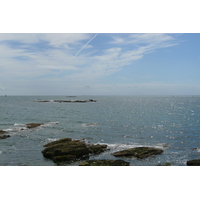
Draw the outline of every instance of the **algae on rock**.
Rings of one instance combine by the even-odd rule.
[[[45,158],[52,159],[55,163],[58,162],[68,161],[70,162],[83,159],[88,159],[91,154],[98,154],[107,150],[107,145],[99,145],[101,144],[93,145],[87,144],[83,141],[79,140],[73,140],[70,138],[65,138],[60,140],[46,144],[46,145],[43,146],[46,147],[42,152],[42,153]]]
[[[121,160],[90,160],[83,162],[78,165],[80,166],[129,166],[129,162],[128,162]]]
[[[187,161],[187,166],[200,166],[200,159],[197,159],[193,160]]]
[[[121,151],[116,152],[112,154],[113,156],[118,157],[135,157],[141,159],[146,158],[153,155],[161,154],[164,151],[161,149],[159,149],[151,147],[134,147],[136,148],[132,148]]]

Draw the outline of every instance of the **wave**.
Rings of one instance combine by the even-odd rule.
[[[61,138],[48,138],[45,140],[45,144],[47,142],[53,142],[59,140]]]
[[[99,125],[96,123],[90,123],[86,124],[88,123],[83,123],[82,126],[85,127],[93,127]]]
[[[57,124],[59,124],[59,121],[55,121],[57,122],[51,122],[45,123],[42,125],[40,126],[43,127],[47,127]]]
[[[162,149],[164,149],[162,150],[170,148],[170,145],[164,144],[166,143],[161,143],[153,145],[143,145],[136,143],[130,144],[116,143],[112,144],[106,143],[95,143],[98,144],[103,144],[108,146],[108,149],[110,149],[111,153],[116,151],[120,151],[131,148],[140,147],[152,147]]]
[[[14,123],[14,125],[6,129],[2,129],[5,131],[8,132],[16,132],[29,131],[37,129],[41,129],[41,127],[50,127],[56,124],[59,124],[58,120],[57,122],[48,122],[41,125],[37,127],[33,128],[29,129],[31,128],[27,128],[27,124],[18,123]]]

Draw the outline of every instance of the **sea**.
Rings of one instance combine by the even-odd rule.
[[[128,158],[121,158],[126,161],[130,162],[130,166],[153,166],[162,165],[169,162],[171,166],[186,166],[187,160],[200,159],[200,96],[0,96],[0,130],[7,131],[10,137],[0,140],[0,166],[58,166],[51,160],[44,158],[41,152],[44,148],[44,144],[64,138],[80,139],[91,144],[104,144],[108,145],[109,150],[98,155],[90,156],[90,159],[120,159],[113,157],[112,153],[129,148],[146,146],[163,149],[163,153],[159,155],[149,157],[144,159]],[[87,100],[89,99],[98,100],[95,102],[77,103],[66,103],[54,102],[54,100]],[[41,126],[31,129],[26,128],[27,123],[44,123]],[[62,164],[68,166],[78,166],[82,160],[77,162]],[[45,100],[49,102],[37,102]]]

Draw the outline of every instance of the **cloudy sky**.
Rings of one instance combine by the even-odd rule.
[[[196,95],[200,95],[200,34],[196,33],[191,34],[189,33],[172,34],[168,33],[109,33],[46,33],[0,33],[0,95],[100,95]]]

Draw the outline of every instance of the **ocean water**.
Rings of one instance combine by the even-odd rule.
[[[113,152],[129,148],[143,146],[156,147],[165,150],[162,154],[139,160],[134,158],[121,158],[129,162],[131,166],[154,166],[168,162],[175,166],[186,166],[186,161],[200,158],[200,96],[79,96],[75,97],[57,96],[0,96],[0,130],[8,131],[11,137],[0,140],[0,166],[57,166],[50,160],[44,158],[41,152],[44,148],[43,145],[59,139],[69,137],[73,139],[84,139],[87,143],[98,144],[107,144],[110,150],[96,156],[91,156],[90,159],[119,159],[111,155]],[[87,99],[94,99],[98,102],[78,103],[59,103],[50,100],[89,100]],[[26,129],[25,123],[45,123],[41,126],[33,129]],[[46,103],[36,102],[38,100],[49,100],[51,101]],[[79,161],[68,165],[76,166],[81,162]]]

